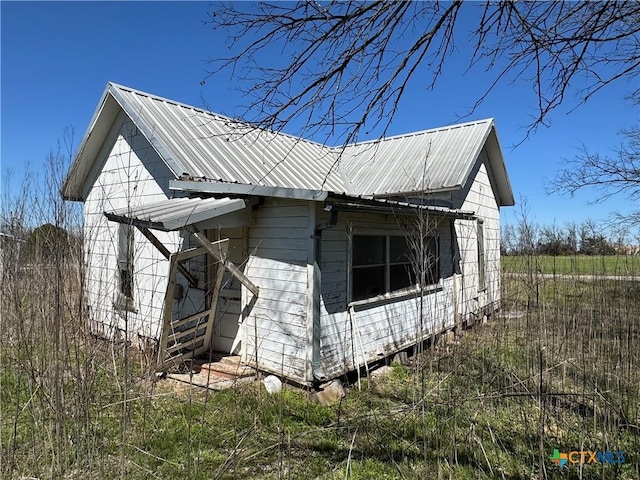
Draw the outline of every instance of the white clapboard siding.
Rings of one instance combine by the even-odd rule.
[[[485,162],[479,162],[473,174],[473,180],[468,189],[459,192],[464,195],[461,208],[474,211],[483,222],[485,250],[485,290],[479,289],[478,265],[477,221],[456,221],[456,232],[460,242],[463,278],[460,298],[463,316],[480,312],[485,307],[498,307],[500,299],[500,226],[499,209],[491,185]],[[481,158],[486,158],[483,151]]]
[[[378,215],[346,213],[342,212],[337,225],[323,232],[321,251],[321,347],[323,371],[327,376],[335,376],[415,344],[418,338],[427,337],[437,331],[452,327],[454,320],[451,296],[453,282],[450,278],[452,269],[450,222],[446,220],[439,223],[433,234],[439,236],[440,248],[440,267],[443,278],[441,290],[424,296],[421,306],[419,298],[406,297],[354,308],[350,313],[348,309],[347,289],[349,260],[348,224],[352,227],[353,234],[366,233],[401,235],[406,232],[400,220],[390,215]],[[319,221],[325,221],[326,214],[318,211]],[[423,319],[420,323],[420,311]]]
[[[126,329],[130,338],[136,335],[153,338],[158,338],[168,271],[168,261],[138,231],[134,229],[134,305],[137,312],[126,312],[113,307],[119,291],[119,277],[117,261],[118,241],[118,224],[107,220],[102,212],[129,206],[133,208],[141,204],[168,198],[168,180],[173,177],[156,153],[131,122],[121,116],[117,120],[101,151],[92,176],[88,180],[88,192],[84,210],[85,228],[86,287],[88,304],[90,309],[90,327],[97,334],[106,336],[123,335]],[[180,240],[178,233],[153,232],[172,252],[177,250]]]
[[[248,245],[249,257],[244,272],[260,289],[260,293],[250,308],[244,321],[244,332],[245,340],[242,352],[244,360],[253,365],[256,361],[261,369],[284,375],[301,383],[306,381],[305,375],[309,340],[307,332],[307,315],[308,293],[307,269],[309,238],[312,233],[309,229],[309,208],[307,202],[275,199],[268,199],[254,213],[254,219],[248,230]],[[245,304],[251,305],[252,295],[245,291]]]

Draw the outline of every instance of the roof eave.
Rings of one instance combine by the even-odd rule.
[[[404,202],[350,196],[346,194],[331,194],[327,199],[325,203],[333,208],[337,210],[367,213],[376,213],[400,215],[415,215],[424,212],[431,214],[438,217],[447,218],[472,220],[477,218],[475,212],[444,207],[428,205],[411,204]]]
[[[237,183],[230,183],[218,181],[171,180],[169,183],[169,189],[194,193],[204,193],[232,195],[247,195],[306,200],[319,201],[324,201],[330,192],[323,190],[313,190],[262,185],[258,185]]]
[[[84,201],[83,186],[91,166],[86,165],[85,153],[89,144],[94,142],[99,141],[100,145],[105,141],[106,135],[99,139],[92,135],[95,126],[101,118],[103,118],[102,114],[110,93],[111,85],[109,82],[102,94],[101,98],[74,156],[70,167],[60,191],[62,198],[66,200],[77,201]],[[111,122],[117,117],[117,112]]]
[[[499,206],[515,206],[515,200],[509,177],[502,152],[496,127],[492,123],[492,127],[485,142],[487,149],[487,154],[495,180],[497,184],[498,198],[497,198]]]
[[[382,194],[377,194],[371,196],[375,199],[380,199],[392,197],[397,197],[418,198],[421,196],[427,196],[433,194],[449,192],[459,190],[463,188],[463,184],[458,184],[450,186],[446,186],[439,188],[430,189],[426,190],[418,190],[399,192],[390,192]]]

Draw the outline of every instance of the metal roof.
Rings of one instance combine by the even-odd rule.
[[[167,231],[179,230],[187,226],[245,208],[246,204],[243,199],[231,199],[227,197],[219,199],[213,198],[177,198],[165,200],[151,204],[144,204],[134,208],[129,207],[103,212],[109,220],[152,228]]]
[[[360,196],[340,195],[335,195],[328,198],[325,203],[333,209],[347,211],[357,211],[372,212],[378,210],[387,212],[392,211],[399,214],[408,213],[415,215],[416,211],[421,211],[439,217],[465,219],[472,220],[477,218],[473,211],[464,210],[432,205],[412,203],[381,198],[369,198]]]
[[[458,188],[463,185],[485,142],[493,125],[492,118],[480,121],[456,125],[350,145],[345,148],[340,164],[341,172],[348,181],[350,193],[368,195],[381,195],[425,191],[434,191]]]
[[[380,196],[455,189],[463,187],[483,148],[487,147],[488,167],[497,186],[499,205],[512,205],[514,201],[493,121],[489,119],[339,147],[330,147],[289,135],[258,129],[251,125],[200,109],[118,85],[109,83],[82,142],[63,187],[63,197],[81,201],[87,196],[86,185],[93,164],[113,123],[122,110],[126,113],[166,163],[177,179],[186,176],[208,181],[363,195]]]
[[[280,133],[256,129],[251,125],[197,108],[114,84],[109,84],[108,91],[160,154],[177,177],[185,173],[195,177],[257,185],[277,186],[291,188],[340,190],[345,189],[337,174],[327,177],[335,159],[333,152],[318,143]]]

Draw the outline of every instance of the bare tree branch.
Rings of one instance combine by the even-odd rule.
[[[613,156],[609,156],[591,152],[587,147],[583,145],[580,152],[575,158],[565,161],[563,166],[550,184],[549,193],[558,193],[572,195],[585,188],[592,188],[597,190],[599,194],[596,201],[603,201],[615,195],[625,194],[631,202],[637,206],[640,198],[640,126],[636,125],[630,129],[624,130],[625,140],[620,147],[614,149]],[[625,215],[617,214],[617,221],[633,226],[640,226],[640,209]]]
[[[210,76],[229,67],[238,78],[250,79],[253,85],[244,92],[248,100],[246,119],[263,128],[281,130],[295,120],[303,121],[306,134],[322,133],[328,137],[336,136],[346,143],[356,139],[359,132],[378,127],[386,131],[410,82],[418,72],[427,72],[427,89],[435,87],[447,62],[456,53],[455,40],[473,45],[473,52],[468,60],[470,67],[484,67],[494,78],[468,114],[472,113],[498,85],[520,81],[530,82],[538,100],[535,114],[527,127],[529,132],[546,122],[551,111],[567,101],[572,109],[585,102],[596,92],[616,81],[638,75],[640,68],[640,2],[520,2],[508,1],[479,3],[441,2],[330,1],[323,2],[273,3],[216,5],[211,14],[211,24],[229,33],[231,56],[211,61],[214,66]],[[470,32],[460,32],[459,12],[478,10],[477,22]],[[280,48],[281,59],[273,65],[266,64],[267,54],[274,48]]]

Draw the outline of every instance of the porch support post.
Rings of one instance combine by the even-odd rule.
[[[163,315],[163,324],[158,352],[157,365],[160,367],[165,363],[165,354],[169,332],[171,326],[176,278],[178,263],[177,255],[173,254],[170,257],[170,268],[167,288],[165,292]]]
[[[219,260],[219,262],[216,266],[216,271],[215,282],[212,290],[211,299],[211,304],[209,310],[208,318],[210,322],[210,326],[206,331],[204,339],[204,345],[208,348],[212,348],[212,338],[215,327],[215,320],[219,295],[222,284],[225,269],[223,260]],[[228,253],[229,239],[225,239],[216,243],[216,246],[220,246],[220,253],[225,261]]]

